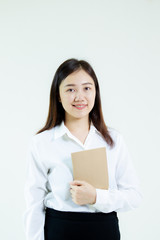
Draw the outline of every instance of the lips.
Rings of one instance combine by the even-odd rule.
[[[87,105],[83,104],[78,104],[80,105],[76,104],[78,105],[73,105],[75,108],[80,110],[85,108]]]
[[[72,105],[78,107],[83,107],[88,105],[82,104],[78,104],[76,105]]]

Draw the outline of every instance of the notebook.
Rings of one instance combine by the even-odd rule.
[[[108,189],[109,184],[108,175],[107,157],[106,152],[106,147],[99,147],[101,148],[97,148],[75,152],[71,153],[72,162],[73,170],[73,176],[74,180],[82,180],[87,182],[92,185],[96,188],[103,189]]]

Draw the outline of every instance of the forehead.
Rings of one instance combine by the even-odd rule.
[[[71,84],[71,83],[76,85],[80,85],[87,82],[87,83],[91,83],[94,84],[94,82],[91,76],[83,70],[79,70],[77,71],[72,73],[65,78],[62,82],[62,84],[63,86],[67,84]]]

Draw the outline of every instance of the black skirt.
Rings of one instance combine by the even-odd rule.
[[[70,212],[58,211],[53,209],[47,208],[45,218],[45,224],[44,228],[45,240],[74,240],[78,239],[87,240],[91,239],[92,240],[120,240],[120,235],[118,222],[117,213],[116,212],[106,213],[98,212],[94,213],[82,212]]]

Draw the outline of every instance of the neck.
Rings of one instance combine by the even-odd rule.
[[[79,132],[84,133],[89,131],[90,127],[90,125],[89,118],[85,119],[87,118],[84,118],[80,119],[71,119],[67,121],[67,119],[65,119],[64,123],[67,128],[72,132]]]

